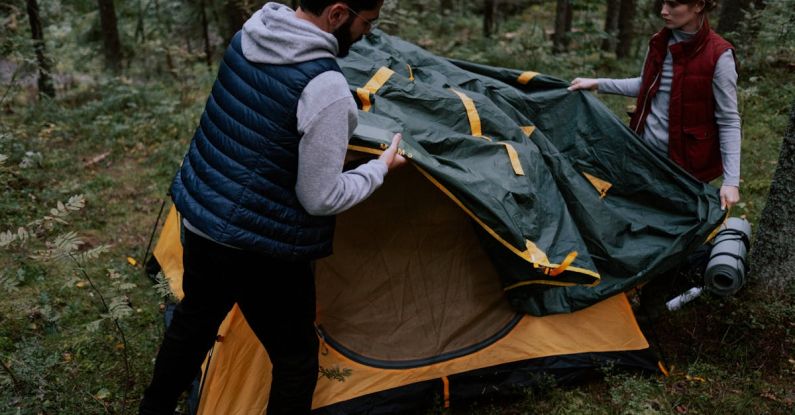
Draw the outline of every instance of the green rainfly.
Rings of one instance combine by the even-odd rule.
[[[508,299],[516,309],[534,315],[573,312],[657,277],[682,263],[688,254],[705,242],[725,218],[716,188],[698,181],[670,161],[654,153],[590,92],[567,92],[567,82],[545,75],[440,58],[398,38],[377,31],[355,45],[348,57],[339,62],[360,107],[360,124],[350,143],[351,149],[374,153],[386,148],[393,132],[403,132],[401,149],[419,171],[470,216],[483,244],[501,277]]]

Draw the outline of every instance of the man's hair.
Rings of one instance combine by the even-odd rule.
[[[363,10],[372,10],[376,8],[382,0],[300,0],[300,6],[302,10],[309,12],[315,15],[319,15],[322,14],[326,7],[336,3],[344,3],[351,9],[356,12]]]

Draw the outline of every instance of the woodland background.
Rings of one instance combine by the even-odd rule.
[[[164,287],[146,278],[142,261],[167,189],[194,130],[227,40],[263,2],[248,0],[4,0],[0,2],[0,414],[131,414],[147,382],[163,330]],[[751,220],[755,233],[750,283],[735,297],[724,299],[704,296],[681,311],[663,315],[646,334],[671,367],[671,376],[643,375],[604,368],[596,379],[571,386],[543,378],[534,389],[507,391],[498,397],[454,405],[452,413],[553,413],[557,414],[678,413],[793,413],[795,409],[795,129],[795,0],[725,0],[711,15],[712,27],[735,44],[740,69],[739,101],[743,124],[741,203],[731,213]],[[638,75],[649,36],[661,27],[659,0],[407,0],[387,1],[382,12],[382,29],[443,56],[539,72],[566,79],[582,76],[629,77]],[[601,95],[601,99],[623,119],[631,99]],[[428,413],[448,413],[437,404]],[[684,290],[694,283],[683,276]]]

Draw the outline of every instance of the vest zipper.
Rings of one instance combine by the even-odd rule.
[[[642,108],[642,111],[638,120],[638,124],[635,128],[636,134],[640,134],[639,130],[645,114],[650,91],[656,83],[662,71],[658,72],[653,81],[646,92]]]

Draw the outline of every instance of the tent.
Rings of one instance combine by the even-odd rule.
[[[545,75],[443,59],[379,31],[358,44],[340,64],[361,109],[360,124],[348,148],[356,154],[380,154],[396,130],[404,133],[401,151],[412,163],[388,177],[383,187],[365,202],[338,216],[333,255],[316,263],[321,372],[313,403],[316,413],[390,413],[410,411],[439,399],[446,406],[492,391],[504,391],[531,385],[542,372],[566,380],[606,364],[651,369],[657,366],[624,293],[681,263],[688,254],[709,240],[724,219],[717,192],[650,150],[590,93],[568,93],[565,82]],[[236,307],[223,323],[215,346],[205,365],[198,414],[261,414],[266,405],[270,370],[267,356]],[[172,210],[154,252],[175,293],[180,296],[181,264],[178,214]]]

